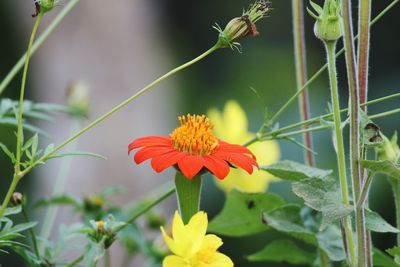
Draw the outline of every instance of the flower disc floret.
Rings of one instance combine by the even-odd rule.
[[[214,151],[218,144],[218,140],[217,139],[212,132],[213,126],[208,118],[204,115],[192,115],[188,114],[187,116],[182,116],[178,117],[181,126],[175,129],[170,135],[173,142],[175,148],[183,152],[187,152],[192,155],[210,155]]]

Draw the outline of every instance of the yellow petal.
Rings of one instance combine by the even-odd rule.
[[[248,147],[253,153],[256,157],[259,165],[268,165],[273,163],[279,160],[280,156],[280,151],[278,142],[274,141],[265,141],[261,142],[257,142],[253,144]]]
[[[174,218],[173,217],[172,233],[173,239],[177,242],[178,242],[183,239],[187,238],[186,235],[185,227],[181,218],[178,211],[175,211]]]
[[[171,256],[167,256],[163,261],[163,267],[191,267],[189,264],[185,263],[184,259],[180,257],[173,255],[169,255]]]
[[[244,111],[239,104],[239,103],[234,100],[229,100],[225,105],[223,113],[224,127],[225,127],[227,131],[231,132],[233,134],[239,135],[245,132],[247,132],[248,128],[248,124],[246,115]]]
[[[162,227],[160,227],[164,238],[164,240],[168,247],[171,251],[173,253],[177,255],[182,256],[183,253],[180,248],[174,241],[174,240],[169,237],[165,232],[164,228]]]
[[[191,250],[191,252],[195,252],[199,250],[202,244],[207,231],[208,221],[207,214],[201,211],[192,216],[192,217],[189,222],[186,226],[187,232],[186,231],[187,236],[190,240]]]
[[[206,267],[233,267],[234,265],[231,259],[227,256],[221,253],[216,253],[214,257],[212,262],[208,264],[208,266]]]
[[[215,251],[223,244],[222,239],[217,236],[212,234],[209,234],[205,236],[203,243],[200,250],[208,250]]]

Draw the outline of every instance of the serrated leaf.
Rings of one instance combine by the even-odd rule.
[[[69,152],[53,155],[48,158],[49,159],[59,158],[71,156],[86,156],[93,157],[106,160],[107,158],[101,155],[95,153],[87,152],[76,151],[74,152]]]
[[[323,217],[322,222],[320,228],[321,230],[328,225],[333,222],[348,215],[353,211],[353,207],[349,205],[346,205],[342,202],[340,190],[335,179],[331,177],[324,178],[326,179],[311,178],[305,179],[301,181],[293,183],[292,186],[293,192],[298,196],[304,199],[306,205],[318,211],[322,212]]]
[[[322,178],[326,177],[332,173],[332,170],[324,170],[312,167],[292,161],[285,160],[266,166],[261,166],[261,169],[266,171],[279,178],[292,181],[299,181],[308,178]]]
[[[343,245],[342,237],[340,231],[337,226],[333,225],[329,225],[322,231],[317,233],[318,244],[319,246],[327,255],[332,261],[341,261],[345,259],[345,255]]]
[[[381,161],[365,160],[361,160],[361,166],[365,168],[374,173],[380,173],[398,179],[400,179],[400,166],[392,162],[387,160]]]
[[[222,211],[210,222],[208,230],[211,232],[228,236],[247,236],[265,231],[267,228],[262,222],[261,214],[263,211],[267,212],[283,205],[284,205],[284,200],[275,194],[269,193],[244,193],[234,190],[227,194],[227,198]]]
[[[289,240],[277,240],[279,241],[274,241],[265,247],[261,250],[247,257],[248,261],[258,261],[281,262],[286,262],[290,264],[306,264],[310,265],[314,262],[315,258],[315,254],[309,252],[300,248],[293,242]]]
[[[365,209],[365,223],[368,230],[376,232],[385,233],[389,232],[392,233],[399,233],[400,231],[396,228],[391,225],[387,222],[377,213],[368,209]]]
[[[315,245],[317,244],[317,239],[314,233],[309,230],[305,228],[302,219],[300,215],[300,206],[292,204],[289,204],[284,206],[280,207],[268,212],[263,212],[263,220],[265,224],[280,232],[287,234],[295,238],[302,240],[307,243]]]
[[[373,250],[373,266],[376,267],[399,267],[400,265],[396,264],[393,259],[388,256],[381,251],[375,248]]]

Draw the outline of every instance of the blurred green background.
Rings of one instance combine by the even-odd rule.
[[[250,120],[251,131],[256,131],[262,122],[265,105],[273,113],[296,91],[293,57],[291,14],[291,2],[286,0],[272,2],[273,10],[269,17],[261,21],[257,27],[262,36],[255,38],[247,38],[242,41],[243,54],[226,49],[220,51],[176,77],[177,100],[176,115],[188,113],[205,113],[211,106],[221,109],[228,99],[236,99],[246,111]],[[201,1],[167,0],[149,0],[149,4],[160,20],[157,31],[163,41],[162,45],[172,60],[168,65],[177,65],[196,56],[214,44],[217,34],[211,27],[216,22],[222,26],[235,16],[240,15],[241,9],[246,8],[249,2],[236,0],[226,1],[205,0]],[[400,7],[397,5],[371,29],[371,43],[369,87],[369,100],[398,92],[400,88],[400,38],[398,32],[400,17]],[[4,77],[25,49],[28,34],[22,24],[11,24],[13,14],[9,12],[8,5],[9,0],[0,1],[0,37],[0,78]],[[285,266],[265,263],[253,264],[245,261],[242,257],[258,250],[279,234],[269,233],[244,239],[224,238],[225,244],[221,250],[230,255],[237,266]],[[385,179],[375,179],[371,193],[370,203],[371,209],[377,211],[391,223],[395,224],[393,201],[389,185]],[[325,57],[322,43],[313,36],[313,20],[306,14],[306,32],[308,71],[310,77],[324,63]],[[312,117],[322,114],[327,110],[329,95],[327,76],[325,72],[309,87]],[[336,160],[330,141],[330,133],[325,131],[313,134],[315,150],[318,154],[317,163],[320,168],[335,168]],[[207,179],[206,189],[207,195],[203,204],[211,216],[219,211],[223,204],[223,194]],[[303,162],[303,151],[292,143],[280,142],[282,158]],[[1,197],[5,194],[12,172],[12,166],[5,159],[4,155],[0,153],[1,187]],[[375,121],[386,135],[390,136],[399,128],[400,114]],[[338,62],[339,82],[342,106],[345,106],[347,99],[346,73],[344,67],[344,57],[339,57]],[[281,195],[288,201],[296,202],[301,201],[291,193],[289,184],[283,182],[270,185],[270,190]],[[299,121],[297,102],[288,109],[279,120],[280,126]],[[395,236],[387,234],[373,235],[374,244],[383,249],[391,247],[394,243]],[[373,114],[399,107],[399,101],[394,100],[369,107],[369,113]],[[13,129],[0,127],[0,140],[8,145],[14,142]],[[4,96],[16,99],[18,95],[19,75],[10,86],[13,90],[6,90]],[[392,1],[386,0],[373,1],[372,18]],[[5,266],[22,266],[20,262],[5,263],[5,257],[9,261],[11,257],[0,254],[0,261]],[[27,179],[23,183],[26,192],[35,179]],[[142,25],[133,25],[133,29],[126,34],[135,34],[134,29]],[[35,90],[29,90],[27,97],[35,96]],[[30,77],[28,84],[32,80],[44,77]],[[29,5],[33,8],[31,1],[24,1]],[[358,10],[354,7],[354,18]],[[253,93],[252,86],[258,94]]]

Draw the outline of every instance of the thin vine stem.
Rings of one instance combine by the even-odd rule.
[[[344,204],[349,205],[349,197],[348,199],[349,192],[347,184],[346,170],[345,153],[343,138],[342,127],[341,129],[342,124],[340,116],[340,110],[339,95],[337,83],[336,59],[335,58],[336,41],[332,42],[325,42],[325,46],[327,54],[328,68],[331,92],[332,104],[333,111],[334,115],[334,130],[336,147],[337,160],[339,171],[339,179],[340,183],[341,193],[342,200]],[[349,217],[344,217],[344,233],[346,245],[344,247],[348,248],[349,261],[353,263],[355,256],[355,250],[354,246],[353,235],[350,222]]]
[[[38,244],[35,232],[34,232],[33,228],[30,228],[29,230],[30,236],[31,234],[32,242],[33,246],[36,257],[39,260],[41,260],[40,252],[38,246]],[[22,214],[24,218],[27,223],[31,221],[30,220],[28,214],[26,210],[25,204],[23,203],[21,208],[22,210]]]
[[[84,254],[81,255],[75,259],[70,263],[67,265],[65,266],[68,267],[73,267],[78,265],[84,258]]]
[[[39,26],[43,16],[41,11],[38,15],[31,34],[28,46],[27,53],[28,56],[25,59],[25,61],[20,90],[19,109],[18,113],[17,132],[16,155],[15,172],[18,174],[21,168],[20,164],[22,151],[23,124],[22,120],[23,114],[23,108],[24,96],[26,84],[27,73],[28,69],[30,56],[32,45],[36,35]]]
[[[4,78],[0,84],[0,96],[9,84],[22,68],[27,57],[31,57],[37,50],[47,39],[50,35],[58,26],[71,11],[76,5],[80,0],[70,0],[63,9],[54,19],[50,24],[37,39],[33,44],[32,48],[30,53],[26,52],[17,62],[9,72]]]

